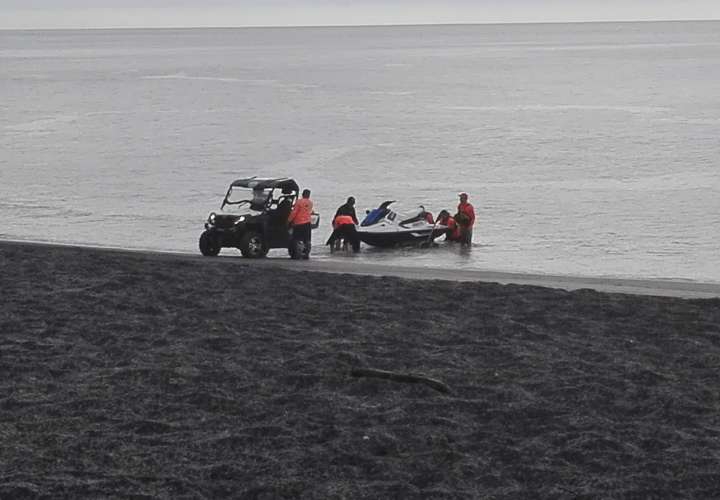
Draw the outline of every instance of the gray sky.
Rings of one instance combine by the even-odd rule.
[[[451,0],[447,1],[405,0],[205,0],[0,0],[0,29],[17,28],[124,27],[229,26],[341,25],[374,24],[476,23],[629,20],[720,19],[720,0]]]

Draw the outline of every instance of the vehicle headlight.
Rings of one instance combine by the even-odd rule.
[[[234,224],[236,225],[241,223],[245,221],[245,216],[240,216],[235,222]]]
[[[209,216],[208,218],[208,222],[213,225],[214,225],[216,217],[216,215],[213,211]]]

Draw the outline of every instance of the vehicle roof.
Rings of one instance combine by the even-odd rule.
[[[243,187],[255,189],[268,189],[281,188],[279,189],[289,188],[295,191],[299,191],[299,186],[292,178],[264,178],[250,177],[252,178],[247,178],[235,180],[231,185],[233,187]]]

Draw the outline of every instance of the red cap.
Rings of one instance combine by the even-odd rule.
[[[462,193],[461,194],[460,192],[459,197],[468,197],[468,194],[464,192]]]

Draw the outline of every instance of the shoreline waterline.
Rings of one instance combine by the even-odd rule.
[[[20,246],[73,249],[130,255],[138,255],[158,259],[199,260],[211,262],[222,262],[228,265],[243,265],[256,267],[277,268],[302,272],[314,272],[336,274],[348,274],[381,277],[389,276],[415,280],[434,280],[464,282],[482,282],[543,287],[568,290],[591,289],[599,292],[638,295],[674,297],[689,299],[720,298],[720,283],[659,279],[637,279],[602,277],[552,275],[468,269],[453,269],[430,267],[389,265],[363,262],[351,262],[341,259],[312,259],[308,261],[296,261],[286,258],[246,259],[239,256],[222,256],[211,258],[182,252],[62,243],[0,239],[0,246]]]

